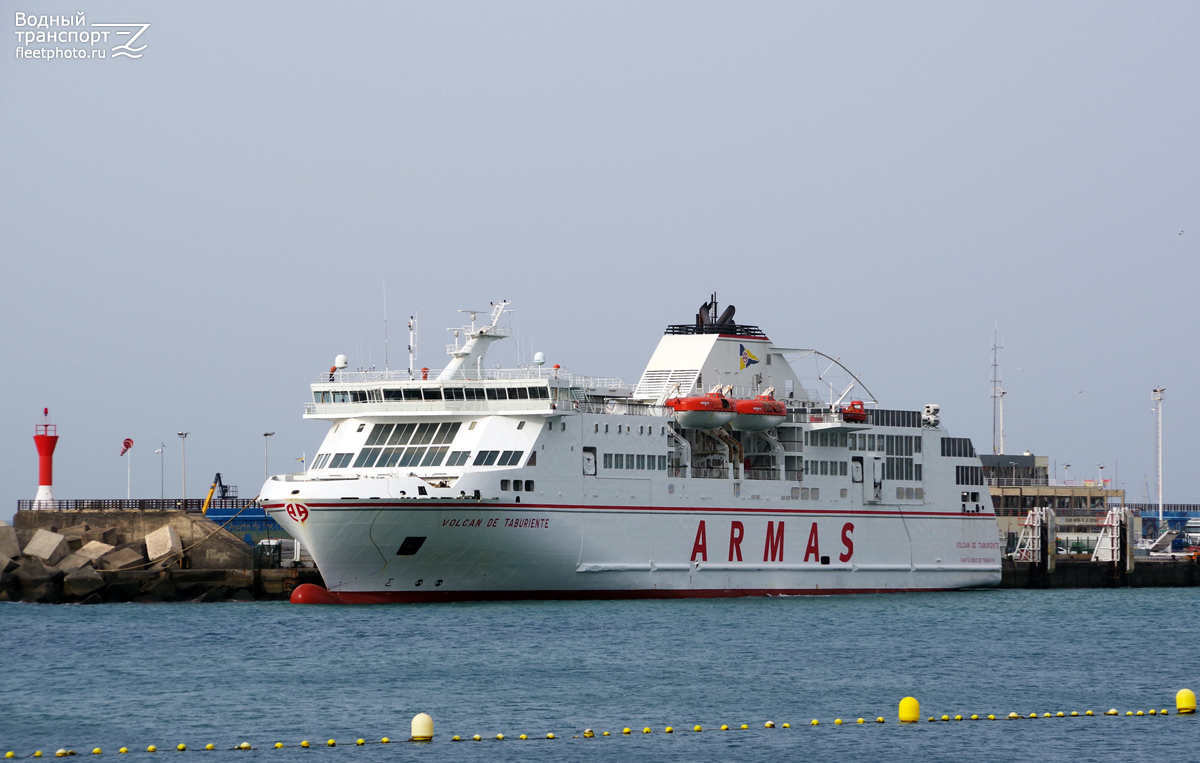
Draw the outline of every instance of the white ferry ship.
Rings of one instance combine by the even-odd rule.
[[[668,327],[636,387],[544,367],[539,352],[533,367],[504,370],[484,367],[488,347],[509,334],[499,323],[508,303],[495,304],[487,325],[463,327],[465,343],[449,347],[450,363],[438,372],[348,372],[344,356],[314,384],[304,416],[332,424],[308,470],[269,478],[260,494],[265,510],[310,551],[328,587],[297,587],[293,602],[365,603],[511,599],[718,597],[938,590],[998,585],[1001,555],[992,506],[971,441],[949,436],[933,404],[921,411],[880,409],[874,401],[826,400],[805,390],[789,360],[808,351],[777,347],[758,327],[734,323],[732,305],[719,315],[714,295],[689,324]]]

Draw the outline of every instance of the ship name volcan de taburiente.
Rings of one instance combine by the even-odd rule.
[[[855,376],[841,399],[805,390],[792,364],[815,351],[778,347],[756,326],[735,323],[732,305],[720,313],[714,296],[689,323],[668,326],[636,386],[544,367],[540,352],[530,368],[487,368],[483,362],[490,346],[510,333],[500,322],[508,303],[495,303],[487,320],[464,327],[441,371],[348,371],[344,356],[312,385],[304,417],[331,423],[318,453],[304,473],[270,476],[260,494],[264,509],[310,552],[328,588],[302,584],[291,597],[296,602],[363,603],[512,599],[719,597],[939,590],[998,585],[1001,554],[991,501],[970,439],[948,436],[935,404],[916,410],[882,409]],[[852,388],[869,401],[846,399]]]

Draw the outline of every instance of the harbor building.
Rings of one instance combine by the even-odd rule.
[[[1111,505],[1124,506],[1124,490],[1109,488],[1092,480],[1057,480],[1049,476],[1049,458],[1028,453],[1020,455],[1004,454],[979,456],[985,481],[991,495],[1000,537],[1009,553],[1015,548],[1023,520],[1031,509],[1039,507],[1052,508],[1055,514],[1059,545],[1068,553],[1090,553],[1095,547],[1100,525]],[[1136,517],[1134,530],[1138,535],[1142,533],[1141,518]]]

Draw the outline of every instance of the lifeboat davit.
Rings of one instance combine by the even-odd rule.
[[[665,401],[664,406],[674,409],[676,422],[683,428],[698,429],[716,429],[731,421],[736,415],[734,401],[715,391],[701,396],[671,398]]]
[[[731,428],[737,431],[755,432],[768,430],[783,422],[786,417],[786,407],[784,403],[774,399],[772,395],[768,393],[751,399],[734,400],[735,413],[731,422]]]
[[[862,401],[858,400],[853,400],[849,406],[842,406],[840,410],[843,420],[850,422],[867,422],[867,412]]]

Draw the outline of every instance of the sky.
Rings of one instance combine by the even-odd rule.
[[[536,351],[576,373],[637,381],[666,324],[689,322],[711,293],[783,346],[819,348],[857,372],[886,409],[940,403],[944,427],[992,452],[991,346],[999,336],[1007,452],[1048,455],[1057,478],[1114,477],[1134,501],[1157,492],[1153,388],[1162,385],[1164,496],[1168,502],[1200,502],[1190,465],[1200,421],[1197,313],[1200,177],[1200,4],[1189,2],[842,3],[626,2],[87,3],[83,30],[112,33],[97,45],[30,41],[29,15],[75,16],[78,6],[32,1],[5,5],[10,47],[0,58],[0,352],[8,363],[0,416],[0,518],[37,491],[34,428],[46,406],[58,428],[56,498],[124,498],[128,471],[120,443],[130,437],[133,497],[177,497],[183,488],[179,431],[187,431],[187,496],[202,497],[216,471],[249,498],[262,486],[266,431],[271,473],[293,471],[318,448],[327,424],[301,419],[310,384],[342,352],[353,366],[384,366],[385,304],[390,368],[407,367],[407,317],[419,317],[419,365],[440,368],[460,310],[511,299],[516,338],[499,343],[488,360],[512,364]],[[32,50],[55,48],[106,51],[105,58],[27,58]],[[150,24],[131,44],[113,28],[92,24]]]

